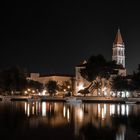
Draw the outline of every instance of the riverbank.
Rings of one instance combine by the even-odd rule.
[[[91,96],[93,97],[89,96],[91,97],[87,96],[89,97],[77,97],[75,98],[83,101],[81,102],[88,103],[140,103],[140,98],[121,98],[107,97],[109,98],[105,97],[99,97]],[[30,96],[0,96],[0,101],[28,101],[29,97]],[[56,102],[66,102],[67,98],[59,97],[53,97],[43,96],[38,97],[40,98],[40,101]]]

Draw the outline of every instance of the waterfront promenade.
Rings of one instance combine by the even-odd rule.
[[[94,102],[93,103],[95,102],[96,104],[97,102],[102,103],[125,103],[129,102],[132,103],[130,102],[140,103],[140,98],[122,98],[116,97],[118,98],[114,97],[103,97],[89,96],[85,97],[81,96],[83,97],[75,97],[78,99],[82,100],[82,102],[90,103]],[[27,100],[31,97],[27,96],[0,96],[0,100],[3,101],[29,101]],[[40,96],[38,97],[42,100],[39,101],[47,101],[62,102],[66,102],[67,97],[65,98],[61,97],[63,96],[54,97],[44,96]]]

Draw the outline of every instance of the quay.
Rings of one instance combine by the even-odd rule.
[[[83,103],[140,103],[140,98],[133,98],[135,97],[131,98],[133,97],[129,98],[131,97],[127,98],[122,98],[116,97],[118,98],[110,97],[102,97],[90,96],[82,97],[84,96],[80,97],[79,96],[77,97],[76,95],[76,99],[82,100]],[[29,97],[30,96],[0,96],[0,101],[28,101]],[[65,97],[63,98],[62,96],[54,97],[43,96],[39,96],[40,100],[42,101],[57,102],[66,102],[67,97],[66,99]]]

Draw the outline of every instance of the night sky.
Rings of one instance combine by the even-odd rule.
[[[23,3],[19,2],[13,3],[13,1],[10,3],[2,3],[0,10],[0,16],[1,20],[0,25],[0,68],[1,70],[11,66],[18,65],[26,69],[30,72],[37,72],[49,74],[57,73],[66,74],[74,74],[74,70],[75,66],[92,55],[102,54],[107,60],[111,60],[112,52],[112,46],[118,27],[120,28],[123,39],[126,46],[126,64],[127,70],[131,73],[132,71],[137,69],[137,66],[140,62],[140,9],[138,4],[116,1],[116,3],[99,2],[97,3],[93,1],[91,2],[74,2],[70,1],[64,2],[58,2],[52,1],[49,3],[42,3],[38,1],[37,3]]]

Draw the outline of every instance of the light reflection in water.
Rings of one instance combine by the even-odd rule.
[[[42,102],[42,116],[46,116],[46,102]]]
[[[120,104],[118,104],[117,107],[117,114],[120,115]]]
[[[63,116],[66,117],[66,107],[64,105],[63,110]]]
[[[110,106],[110,115],[114,115],[115,113],[115,106],[116,105],[112,104]]]
[[[38,102],[35,103],[36,107],[36,116],[38,113]]]
[[[67,112],[67,119],[69,123],[70,117],[70,112],[68,107]]]
[[[29,118],[30,114],[30,104],[28,102],[27,107],[27,115]]]
[[[125,111],[126,109],[124,104],[122,104],[121,107],[121,114],[124,115],[125,115]]]
[[[34,116],[35,111],[34,108],[34,104],[32,107],[32,113]]]
[[[25,114],[27,114],[27,102],[25,102],[24,105]]]
[[[81,123],[83,120],[84,113],[83,112],[82,108],[78,108],[77,113],[78,118]]]
[[[41,102],[29,103],[25,102],[24,105],[24,111],[27,116],[31,118],[33,117],[30,115],[35,115],[37,116],[42,115],[44,120],[39,120],[46,124],[55,126],[60,125],[65,125],[68,123],[73,123],[74,125],[74,129],[75,135],[79,135],[80,133],[80,129],[87,124],[91,124],[97,128],[104,127],[109,127],[110,129],[115,126],[114,125],[112,121],[112,117],[123,117],[123,116],[127,117],[131,114],[137,115],[138,114],[138,110],[140,111],[140,107],[139,110],[137,106],[138,105],[118,104],[102,104],[104,103],[98,104],[90,104],[74,105],[70,105],[63,103],[59,103]],[[116,132],[116,140],[124,140],[125,138],[125,130],[126,132],[125,126],[120,126],[118,130],[118,132]],[[32,113],[32,114],[29,113],[33,112]]]
[[[129,113],[129,105],[126,105],[126,114],[128,117]]]
[[[87,112],[91,112],[93,109],[94,116],[98,115],[98,117],[104,119],[108,116],[117,115],[128,116],[130,113],[130,105],[126,104],[97,104],[97,111],[96,109],[96,105],[94,105],[92,109],[90,108],[88,108],[88,110],[91,109]],[[42,116],[46,116],[47,112],[51,113],[54,112],[61,112],[59,105],[57,104],[48,103],[44,102],[40,103],[41,102],[29,103],[25,102],[24,105],[24,111],[27,116],[28,116],[32,115],[29,113],[31,112],[33,116],[34,115],[37,115],[42,114]],[[62,109],[63,117],[67,117],[68,121],[69,120],[72,114],[70,114],[71,111],[69,107],[70,106],[64,105],[63,104]],[[82,106],[77,106],[73,107],[76,108],[76,113],[79,119],[80,120],[82,121],[84,117],[84,113],[83,108]],[[134,108],[133,110],[135,114],[137,114],[135,110],[136,110],[135,106],[132,107]]]

